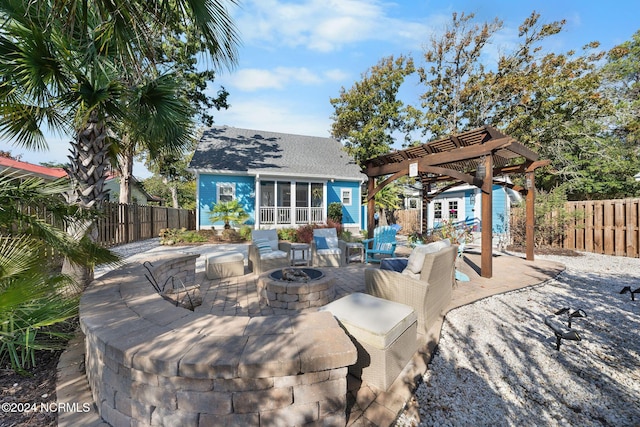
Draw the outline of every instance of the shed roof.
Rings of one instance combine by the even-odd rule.
[[[360,168],[337,140],[329,138],[288,134],[223,126],[207,128],[200,140],[189,166],[191,170],[207,173],[245,173],[251,175],[259,174],[344,179],[364,181],[365,177]]]

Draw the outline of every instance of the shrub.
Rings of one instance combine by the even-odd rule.
[[[433,232],[435,237],[439,237],[441,239],[449,239],[452,244],[463,243],[471,243],[474,239],[472,232],[472,228],[464,223],[457,223],[447,220],[443,220]]]
[[[237,242],[241,240],[241,236],[240,235],[236,230],[232,229],[224,229],[222,232],[222,239],[225,241],[233,242]]]
[[[342,222],[337,222],[329,218],[326,225],[318,225],[317,229],[318,228],[336,228],[336,231],[339,236],[343,231],[343,227],[341,223]]]
[[[249,217],[237,200],[232,200],[228,202],[220,202],[214,205],[213,209],[209,212],[209,217],[212,222],[223,221],[225,229],[230,229],[232,225],[237,226],[245,222]]]
[[[298,228],[296,232],[296,241],[298,242],[307,243],[311,243],[313,239],[313,228],[318,228],[311,224],[307,224],[309,225],[304,225]]]
[[[240,238],[246,241],[252,240],[251,239],[251,235],[253,228],[253,227],[245,225],[241,227],[240,226],[239,232]]]
[[[118,260],[117,256],[92,242],[86,235],[79,239],[70,235],[60,228],[64,225],[76,227],[96,218],[92,212],[85,212],[67,204],[63,197],[68,189],[68,183],[63,180],[48,183],[36,178],[18,179],[12,176],[0,176],[0,367],[9,362],[15,371],[21,373],[36,363],[36,351],[43,350],[47,351],[63,348],[73,329],[72,319],[77,316],[79,287],[70,276],[61,274],[59,267],[51,264],[53,258],[63,256],[82,268],[101,263],[112,263]],[[36,212],[46,212],[50,224],[37,217]]]
[[[283,228],[278,230],[278,239],[293,242],[297,242],[297,229],[291,228]]]
[[[534,219],[535,218],[534,247],[551,246],[562,246],[564,240],[566,236],[566,229],[568,224],[582,217],[583,213],[579,211],[571,213],[566,210],[567,197],[565,191],[558,187],[549,192],[539,191],[536,195]],[[526,238],[526,217],[523,205],[514,209],[514,213],[511,225],[511,236],[514,245],[524,245]],[[522,214],[517,214],[518,209]]]
[[[328,209],[328,219],[333,222],[336,223],[340,224],[342,223],[343,215],[342,209],[343,207],[341,203],[337,202],[333,202],[329,204]]]
[[[344,241],[347,242],[351,242],[353,237],[351,232],[347,230],[343,230],[339,235],[339,238]]]
[[[192,230],[187,230],[185,227],[180,229],[161,229],[159,233],[160,240],[160,244],[169,246],[174,245],[181,243],[200,243],[208,241],[208,237],[196,231]]]
[[[313,240],[313,230],[321,228],[336,228],[336,232],[338,237],[342,238],[343,232],[344,234],[342,224],[336,223],[329,219],[326,224],[312,224],[304,225],[300,227],[296,230],[296,242],[309,243]],[[350,232],[349,235],[350,238]]]

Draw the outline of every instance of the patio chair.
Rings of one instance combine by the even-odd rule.
[[[381,298],[412,306],[418,316],[418,333],[426,334],[444,312],[451,301],[457,251],[457,245],[451,245],[447,240],[433,244],[416,247],[408,259],[385,259],[381,268],[365,268],[365,293]],[[392,270],[382,269],[386,264],[396,267]]]
[[[252,230],[252,242],[249,248],[249,267],[254,273],[259,274],[271,269],[280,268],[290,266],[290,261],[291,247],[289,242],[278,242],[277,230],[273,229],[267,230]]]
[[[344,262],[344,255],[347,249],[346,242],[338,239],[336,228],[321,228],[313,230],[313,239],[311,243],[311,255],[312,265],[319,267],[325,266],[332,267],[338,267],[342,266]]]
[[[376,258],[376,256],[382,257],[384,256],[389,257],[393,257],[395,252],[397,242],[396,239],[397,228],[393,226],[382,226],[374,229],[374,238],[363,240],[365,251],[365,262],[370,263],[370,262],[379,263],[382,258]]]

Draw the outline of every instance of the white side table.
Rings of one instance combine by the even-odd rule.
[[[310,245],[305,243],[291,243],[291,266],[310,266]],[[297,251],[300,253],[298,259],[296,256]]]
[[[361,243],[355,242],[351,242],[346,244],[345,264],[349,264],[351,262],[360,262],[360,263],[364,262],[364,245]]]

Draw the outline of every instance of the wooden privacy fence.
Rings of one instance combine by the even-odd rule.
[[[640,257],[640,198],[628,199],[583,201],[567,202],[566,207],[565,226],[559,230],[553,240],[552,246],[562,247],[566,249],[610,255],[633,257]],[[512,209],[511,225],[514,230],[519,220],[519,216],[524,215],[524,209]],[[557,213],[552,213],[549,218],[558,217]]]
[[[640,198],[632,199],[568,202],[567,209],[570,214],[579,212],[580,214],[575,221],[569,224],[564,242],[564,247],[569,249],[611,255],[634,257],[640,257]]]
[[[158,237],[160,229],[170,228],[195,230],[195,212],[191,210],[166,207],[131,204],[131,205],[108,202],[103,205],[104,214],[97,220],[98,236],[98,242],[105,246],[112,246]]]

